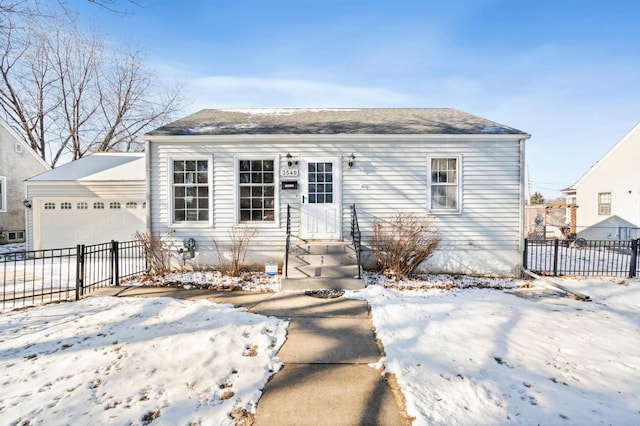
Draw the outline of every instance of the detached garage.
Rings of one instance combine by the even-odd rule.
[[[136,231],[145,232],[147,215],[145,175],[146,165],[144,153],[98,153],[80,159],[33,177],[26,181],[27,230],[27,250],[37,250],[70,247],[80,244],[90,245],[107,242],[112,240],[129,241]]]

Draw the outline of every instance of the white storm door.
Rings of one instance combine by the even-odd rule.
[[[303,157],[300,164],[301,172],[301,200],[300,237],[304,239],[341,239],[341,195],[339,166],[340,162],[338,157]]]

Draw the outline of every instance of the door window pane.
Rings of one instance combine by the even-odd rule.
[[[332,162],[318,162],[316,163],[308,163],[308,186],[307,188],[309,203],[315,204],[333,203],[333,184],[326,184],[326,182],[333,182]]]

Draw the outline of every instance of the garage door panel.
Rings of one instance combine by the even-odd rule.
[[[131,240],[136,231],[144,232],[146,228],[146,209],[141,208],[144,200],[136,200],[138,208],[126,208],[126,201],[121,200],[83,199],[88,205],[88,209],[78,209],[76,200],[72,204],[72,209],[60,209],[61,201],[46,201],[55,203],[55,209],[44,209],[45,203],[39,203],[38,211],[40,227],[34,238],[36,242],[40,240],[40,248],[45,249],[68,247],[73,247],[78,244],[88,245],[108,242],[112,240],[125,241]],[[105,209],[93,209],[94,201],[104,202]],[[120,202],[122,208],[116,209],[108,208],[112,201]]]

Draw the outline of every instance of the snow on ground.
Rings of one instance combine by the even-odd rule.
[[[386,356],[381,362],[387,372],[395,373],[407,401],[408,414],[416,418],[414,425],[564,424],[569,425],[599,424],[640,425],[640,280],[609,279],[561,280],[563,285],[589,295],[592,301],[586,302],[532,290],[500,290],[470,287],[473,278],[440,276],[401,282],[402,291],[378,275],[369,275],[370,284],[364,291],[347,293],[349,297],[365,299],[370,303],[377,335],[384,345]],[[527,287],[527,282],[498,283],[482,278],[489,287]],[[529,298],[515,296],[515,292],[529,294]]]
[[[348,297],[365,299],[370,303],[376,332],[384,345],[386,356],[380,362],[387,372],[395,373],[407,401],[408,414],[415,417],[414,425],[579,424],[640,425],[640,280],[616,279],[561,280],[563,285],[589,295],[592,301],[584,302],[534,288],[531,281],[434,275],[397,283],[375,274],[367,274],[368,288],[347,293]],[[203,301],[193,302],[166,298],[148,299],[91,297],[78,302],[49,305],[0,314],[0,369],[4,376],[0,398],[0,418],[3,424],[84,424],[89,417],[96,424],[146,424],[158,416],[154,424],[233,424],[230,413],[237,408],[253,412],[267,378],[281,367],[275,355],[285,339],[286,322]],[[247,276],[233,282],[212,273],[185,273],[165,276],[150,285],[169,285],[187,288],[208,288],[213,283],[237,284],[261,282],[267,291],[277,290],[278,277]]]
[[[92,297],[77,302],[53,304],[18,311],[4,312],[0,317],[0,370],[3,376],[0,397],[0,423],[15,425],[51,425],[86,424],[89,418],[92,424],[147,424],[157,418],[156,424],[235,424],[229,413],[245,410],[253,413],[266,380],[281,366],[275,355],[285,340],[287,323],[274,318],[247,313],[230,305],[218,305],[204,300],[196,302],[161,298],[152,299]]]
[[[0,260],[2,260],[2,255],[8,253],[21,252],[25,251],[25,243],[11,243],[9,244],[0,244]]]

